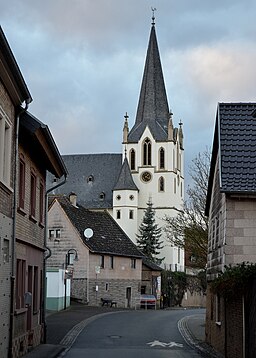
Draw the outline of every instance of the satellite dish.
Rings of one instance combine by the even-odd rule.
[[[87,240],[89,240],[93,235],[93,230],[90,228],[86,228],[84,231],[84,235]]]

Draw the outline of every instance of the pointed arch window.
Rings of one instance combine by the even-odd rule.
[[[165,178],[161,177],[159,179],[159,190],[160,192],[164,192],[165,190],[165,184],[164,179]]]
[[[146,138],[143,143],[143,165],[151,165],[151,158],[152,146],[151,142],[149,138]]]
[[[165,169],[165,152],[164,148],[161,147],[159,151],[159,169]]]
[[[135,170],[135,150],[133,149],[131,149],[130,154],[130,164],[131,170]]]

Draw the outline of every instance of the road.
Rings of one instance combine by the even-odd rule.
[[[96,358],[186,358],[196,358],[201,356],[186,344],[179,332],[177,324],[180,319],[187,315],[195,314],[200,312],[200,310],[146,310],[148,311],[141,310],[137,311],[122,311],[116,312],[100,317],[85,327],[69,351],[65,354],[65,358],[85,358],[83,357]]]

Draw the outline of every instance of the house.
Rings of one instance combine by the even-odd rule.
[[[12,214],[16,181],[14,173],[15,166],[15,147],[17,144],[15,141],[15,134],[20,111],[23,104],[28,105],[32,100],[32,98],[2,29],[0,26],[0,126],[0,282],[1,286],[0,295],[0,356],[4,358],[8,357],[8,351],[11,352],[12,334],[13,329],[11,315],[13,311],[12,304],[12,294],[11,293],[14,289],[14,276],[15,278],[13,233],[14,227]]]
[[[141,289],[141,294],[152,294],[157,298],[155,299],[160,300],[161,294],[161,276],[162,268],[158,265],[153,262],[146,257],[144,257],[142,263],[142,268]]]
[[[155,29],[155,22],[153,17],[146,58],[143,77],[135,121],[130,130],[128,122],[129,115],[125,114],[122,141],[122,153],[96,154],[64,155],[63,159],[69,172],[69,176],[65,185],[55,191],[56,194],[68,194],[73,191],[77,194],[80,204],[90,210],[99,211],[107,210],[135,244],[138,232],[149,198],[153,204],[156,214],[156,220],[159,227],[163,227],[165,215],[175,216],[182,207],[184,196],[184,149],[182,124],[180,121],[178,129],[173,126],[173,115],[169,108]],[[184,271],[184,255],[183,251],[171,246],[166,239],[163,234],[164,247],[161,251],[159,257],[164,258],[163,267],[167,269]],[[49,181],[54,181],[53,176]]]
[[[256,103],[218,103],[211,163],[206,206],[206,214],[209,218],[209,230],[207,272],[208,287],[207,294],[206,340],[226,357],[255,357],[256,352],[255,341],[256,322],[255,317],[255,286],[251,285],[247,289],[246,296],[236,291],[228,300],[219,293],[212,290],[212,283],[224,271],[226,266],[233,266],[243,262],[256,263],[256,179],[255,165],[256,161]]]
[[[1,322],[0,327],[0,356],[4,358],[8,356],[14,358],[22,356],[31,348],[39,344],[44,338],[44,263],[45,241],[45,219],[44,210],[46,173],[47,169],[58,178],[67,173],[66,169],[48,127],[30,114],[27,110],[32,98],[3,32],[0,27],[0,169],[0,246],[1,250],[0,261],[1,292],[0,303]],[[25,102],[26,107],[22,107]]]
[[[65,308],[69,303],[67,279],[71,277],[71,298],[92,305],[99,305],[103,297],[115,301],[118,307],[134,307],[140,296],[140,292],[143,254],[137,248],[107,211],[91,211],[78,204],[76,194],[72,193],[69,197],[62,195],[49,195],[48,227],[49,232],[47,245],[51,251],[51,255],[47,261],[48,287],[47,308],[55,310]],[[62,290],[56,291],[57,276],[61,282]]]

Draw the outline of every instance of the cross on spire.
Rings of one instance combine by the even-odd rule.
[[[154,14],[157,9],[152,7],[151,6],[152,14],[152,24],[154,27],[155,23],[155,14]]]

